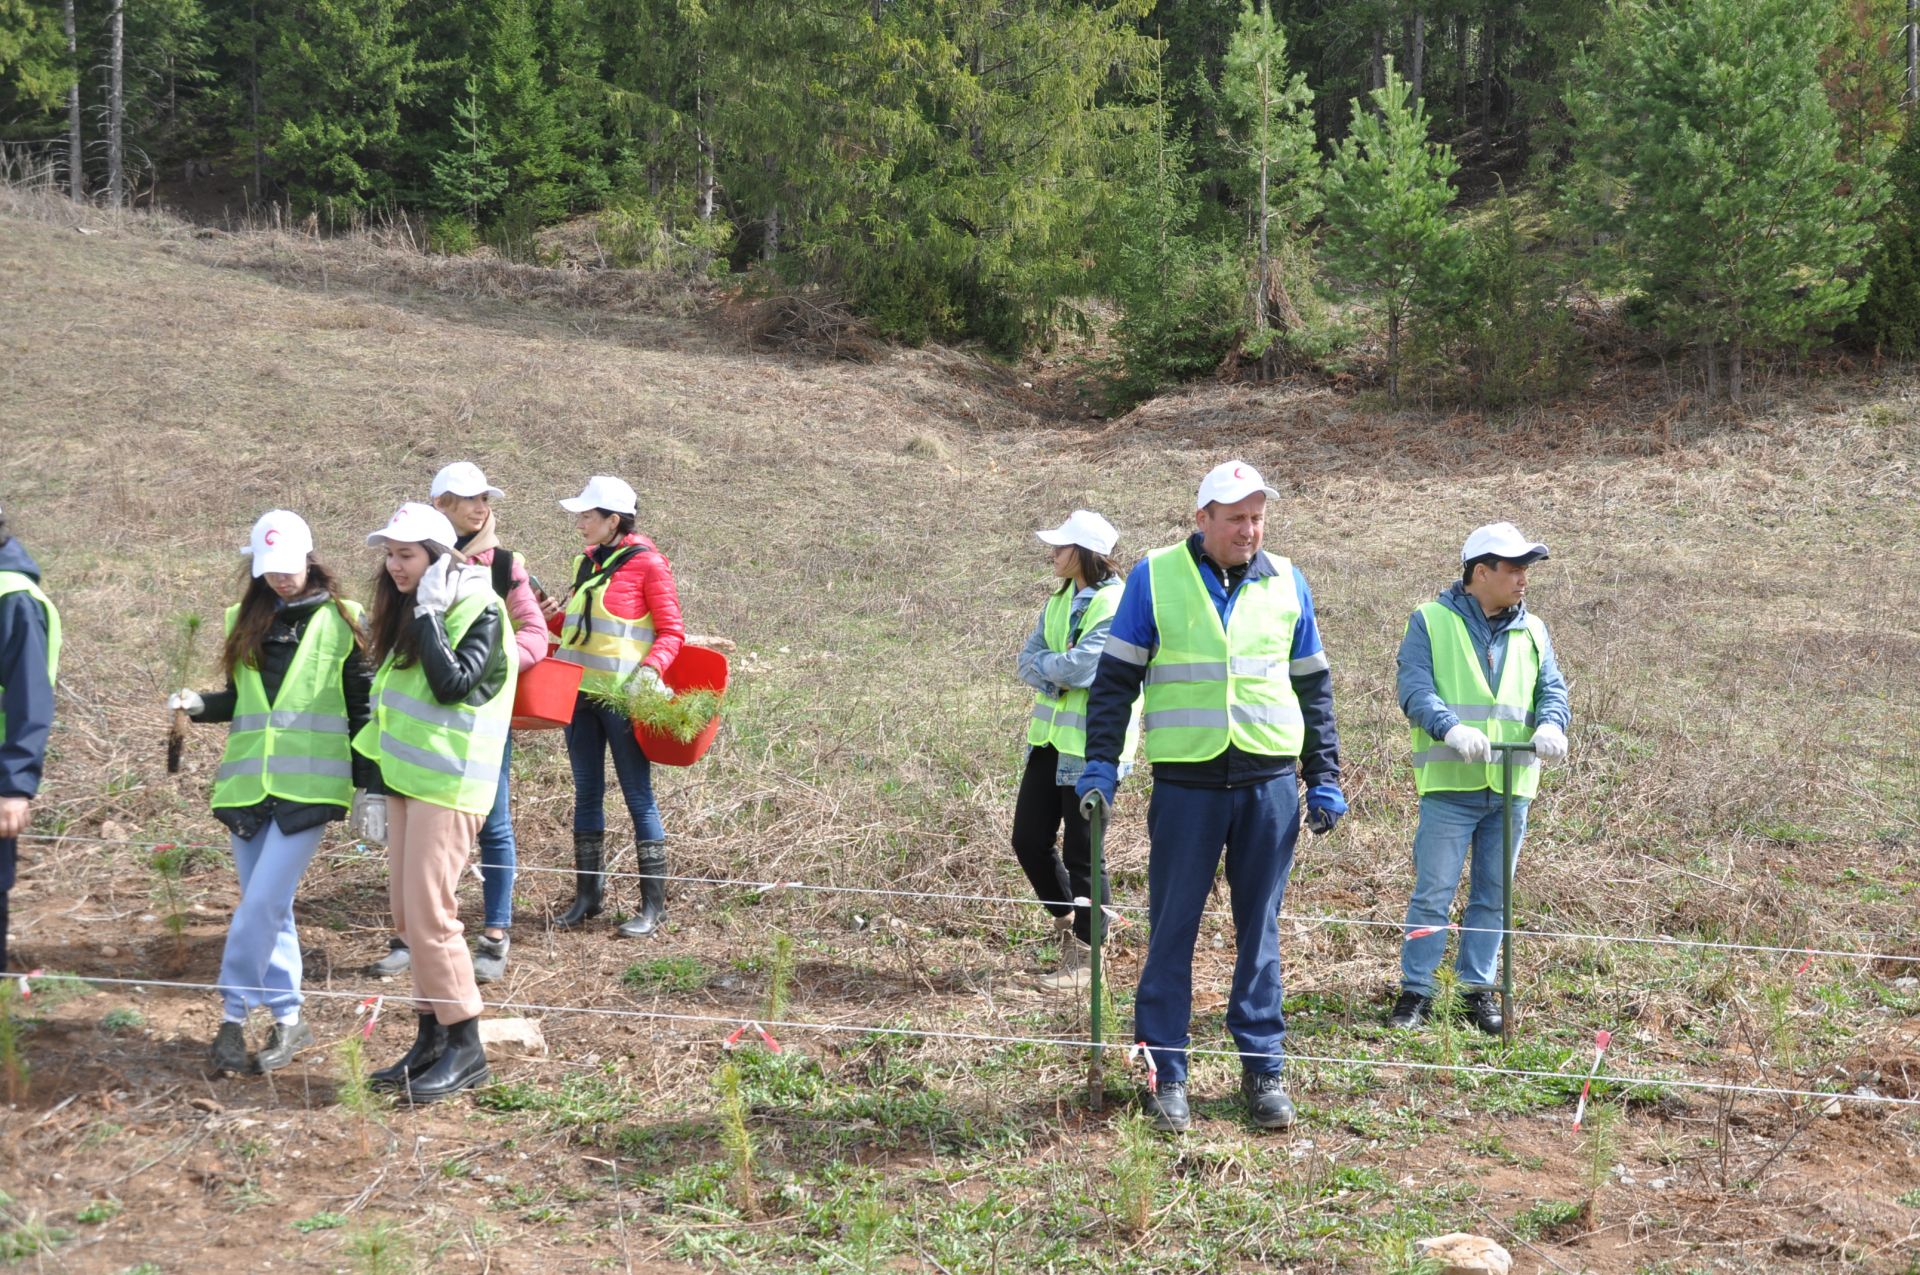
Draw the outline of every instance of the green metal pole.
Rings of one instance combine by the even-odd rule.
[[[1095,794],[1088,812],[1091,849],[1090,914],[1090,1014],[1092,1050],[1088,1081],[1088,1100],[1091,1111],[1103,1111],[1104,1089],[1103,1005],[1104,999],[1102,954],[1105,924],[1101,885],[1104,878],[1104,826],[1106,811],[1105,801]]]
[[[1512,810],[1514,778],[1514,754],[1532,745],[1496,744],[1494,748],[1501,753],[1503,801],[1502,824],[1502,842],[1503,920],[1501,977],[1502,1039],[1511,1038],[1514,1028],[1512,960],[1514,944],[1514,912],[1513,903],[1514,857]]]

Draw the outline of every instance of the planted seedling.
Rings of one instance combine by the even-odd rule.
[[[754,1155],[752,1134],[747,1124],[747,1110],[742,1090],[742,1079],[738,1065],[731,1061],[722,1066],[717,1078],[720,1099],[721,1137],[727,1156],[729,1193],[742,1218],[752,1218],[757,1212],[757,1195],[754,1179]]]

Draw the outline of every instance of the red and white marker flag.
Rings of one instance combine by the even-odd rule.
[[[363,1040],[369,1040],[383,1008],[384,996],[376,996],[365,998],[356,1008],[356,1016],[364,1014],[366,1018],[361,1031]]]
[[[45,970],[39,968],[35,968],[19,978],[20,995],[22,999],[30,999],[32,994],[30,979],[42,976]]]
[[[1158,1078],[1157,1069],[1151,1051],[1143,1041],[1137,1041],[1135,1045],[1129,1049],[1128,1056],[1129,1063],[1139,1058],[1144,1060],[1147,1076],[1148,1093],[1157,1093]]]
[[[750,1026],[754,1030],[772,1053],[782,1053],[781,1047],[775,1038],[757,1021],[744,1022],[723,1040],[723,1049],[730,1050],[737,1049],[742,1038]]]
[[[1460,927],[1456,924],[1449,924],[1442,926],[1421,927],[1408,931],[1404,937],[1407,941],[1426,937],[1436,934],[1456,930]]]
[[[1594,1062],[1584,1083],[1574,1116],[1572,1126],[1573,1131],[1577,1132],[1581,1126],[1592,1083],[1600,1067],[1603,1056],[1610,1043],[1611,1033],[1607,1030],[1598,1030],[1595,1037],[1596,1052]]]

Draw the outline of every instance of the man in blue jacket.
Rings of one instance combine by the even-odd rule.
[[[8,895],[15,881],[17,837],[28,828],[32,802],[38,791],[54,709],[52,687],[59,646],[59,616],[38,586],[40,568],[8,530],[4,513],[0,511],[0,970],[6,969],[6,936],[8,924]]]
[[[1254,1120],[1264,1127],[1286,1127],[1296,1114],[1281,1078],[1284,1027],[1278,917],[1301,823],[1299,785],[1306,784],[1307,826],[1318,835],[1330,832],[1344,811],[1329,664],[1320,642],[1308,582],[1290,562],[1262,550],[1265,511],[1277,494],[1249,464],[1235,461],[1214,468],[1199,485],[1194,535],[1153,553],[1130,572],[1090,694],[1086,769],[1076,787],[1085,808],[1115,795],[1118,759],[1134,701],[1143,698],[1142,751],[1154,770],[1149,811],[1149,945],[1136,994],[1136,1038],[1150,1049],[1159,1081],[1145,1102],[1156,1129],[1179,1132],[1190,1125],[1187,1085],[1193,948],[1223,848],[1238,950],[1225,1022],[1242,1056],[1242,1091]]]
[[[1548,557],[1547,545],[1529,541],[1509,522],[1476,528],[1461,548],[1462,578],[1412,614],[1398,654],[1398,698],[1412,728],[1414,769],[1421,811],[1412,849],[1416,879],[1408,909],[1402,957],[1402,990],[1387,1020],[1393,1028],[1416,1029],[1435,1012],[1433,975],[1446,949],[1449,910],[1471,849],[1471,873],[1456,965],[1464,1006],[1479,1030],[1498,1035],[1505,1026],[1494,989],[1503,927],[1503,768],[1493,743],[1528,744],[1531,750],[1514,754],[1513,832],[1516,859],[1542,761],[1565,758],[1570,715],[1565,685],[1543,621],[1528,612],[1524,600],[1530,566]]]

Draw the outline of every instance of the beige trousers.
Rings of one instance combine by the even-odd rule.
[[[457,886],[485,816],[461,812],[425,801],[390,793],[387,799],[390,899],[395,929],[409,947],[417,1013],[433,1013],[442,1024],[451,1024],[479,1016],[482,1005],[458,913]]]

